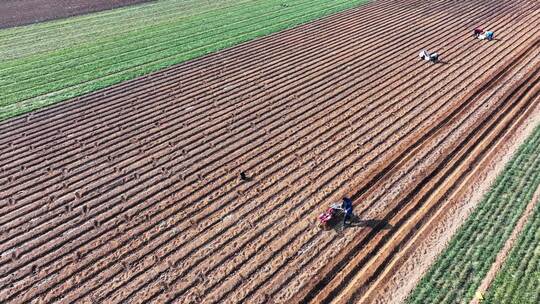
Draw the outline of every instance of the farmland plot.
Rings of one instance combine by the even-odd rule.
[[[280,0],[223,0],[217,1],[185,0],[166,0],[138,6],[129,7],[67,19],[0,31],[0,55],[3,59],[0,63],[0,119],[4,119],[128,80],[216,51],[262,36],[298,25],[367,2],[363,0],[338,0],[296,1],[286,4]]]
[[[0,3],[0,29],[3,28],[18,26],[39,22],[61,18],[110,9],[123,6],[136,4],[150,1],[152,0],[89,0],[85,1],[77,0],[52,0],[48,1],[34,0],[5,0]]]
[[[492,1],[492,11],[485,11],[486,1],[409,1],[375,2],[106,89],[0,123],[0,219],[3,230],[0,236],[0,266],[0,302],[14,302],[41,299],[46,301],[173,302],[302,302],[363,301],[398,255],[398,249],[408,245],[415,232],[446,206],[445,198],[474,173],[480,159],[490,152],[521,118],[530,115],[537,103],[540,44],[538,34],[540,4],[527,1]],[[352,197],[359,220],[341,234],[319,230],[313,221],[322,210],[345,195]],[[473,19],[496,31],[499,41],[488,42],[473,39],[467,29]],[[418,50],[424,48],[435,49],[442,54],[442,65],[418,61]],[[239,180],[241,170],[252,178],[248,181]],[[380,58],[398,48],[403,52]]]
[[[474,296],[477,289],[504,243],[509,236],[529,201],[533,198],[533,194],[540,184],[540,129],[537,129],[534,135],[517,153],[515,157],[508,165],[504,172],[497,180],[493,188],[486,196],[469,218],[447,248],[424,278],[410,298],[409,303],[420,303],[433,302],[442,303],[469,302]],[[517,254],[521,254],[528,257],[536,251],[534,241],[529,248],[523,242],[530,242],[535,239],[528,239],[536,233],[529,231],[537,220],[533,221],[525,231],[515,250],[522,250]],[[502,270],[497,285],[509,286],[513,280],[509,277],[515,277],[516,286],[521,278],[528,283],[528,278],[520,275],[520,271],[514,269]],[[520,265],[528,265],[528,259],[518,259],[511,257],[508,261],[508,267],[516,267]],[[501,294],[503,289],[499,287],[492,287],[498,289],[497,297],[501,299],[505,296],[512,297],[512,291],[508,290],[507,294]],[[523,296],[537,294],[533,287],[530,294],[522,290]],[[528,270],[534,272],[536,266],[532,264]],[[530,279],[534,280],[534,274],[530,272]]]

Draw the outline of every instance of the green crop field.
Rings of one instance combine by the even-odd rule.
[[[485,295],[485,303],[495,304],[500,303],[540,303],[540,204],[537,204],[533,214],[509,255],[505,263]]]
[[[482,280],[489,270],[497,255],[510,235],[513,229],[540,183],[540,128],[537,128],[531,137],[524,143],[477,207],[472,213],[453,238],[447,247],[432,266],[408,299],[408,303],[468,303],[473,297]],[[525,233],[514,255],[524,260],[510,261],[494,286],[496,290],[490,297],[494,303],[503,303],[496,300],[507,296],[506,291],[511,292],[520,286],[536,283],[538,287],[539,272],[538,264],[539,258],[538,242],[540,237],[538,227],[538,207],[534,222],[526,229],[535,231],[529,231]],[[525,273],[529,278],[517,278]],[[535,293],[538,299],[538,288],[536,288]],[[514,270],[520,268],[520,273]],[[529,263],[524,261],[529,258]],[[524,303],[518,301],[514,303]]]
[[[279,31],[359,5],[368,0],[301,0],[295,1],[273,0],[223,0],[217,1],[187,0],[164,0],[157,2],[16,28],[0,30],[0,92],[0,120],[5,119],[127,80],[265,35]]]

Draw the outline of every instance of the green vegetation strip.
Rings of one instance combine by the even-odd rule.
[[[60,20],[0,31],[0,54],[4,59],[0,64],[0,120],[5,119],[144,75],[219,50],[326,16],[364,3],[369,0],[299,0],[294,2],[281,0],[226,0],[214,1],[192,0],[164,0],[153,3]]]
[[[520,149],[501,174],[496,180],[493,186],[455,235],[448,246],[420,282],[408,299],[408,303],[468,303],[473,297],[475,292],[490,268],[500,250],[501,250],[534,193],[540,183],[540,126]],[[536,283],[538,283],[538,247],[527,254],[535,254],[536,272]],[[536,225],[536,242],[538,245],[539,231]],[[506,274],[511,277],[518,274],[510,272]],[[539,214],[535,214],[536,222]]]
[[[540,204],[537,204],[532,215],[520,236],[517,240],[501,270],[498,273],[494,281],[486,293],[485,301],[482,303],[536,303],[540,303]]]

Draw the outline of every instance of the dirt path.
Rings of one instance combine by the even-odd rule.
[[[483,296],[495,278],[498,272],[504,263],[515,242],[524,228],[528,220],[533,213],[534,209],[540,198],[540,185],[535,192],[531,200],[526,207],[523,214],[518,221],[511,234],[498,254],[494,262],[475,293],[475,297],[471,300],[470,304],[476,304],[480,303],[480,299],[477,295]]]
[[[153,1],[156,0],[4,0],[0,2],[0,29],[5,28],[18,26],[79,15],[111,9],[124,6]]]

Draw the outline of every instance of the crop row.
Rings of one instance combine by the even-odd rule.
[[[540,182],[540,128],[534,134],[519,150],[515,156],[497,179],[493,187],[465,222],[447,247],[421,281],[409,298],[409,303],[422,303],[431,302],[442,303],[467,302],[472,298],[481,281],[486,274],[523,211]]]
[[[28,55],[65,48],[86,41],[93,36],[104,38],[143,28],[149,24],[158,24],[167,19],[189,18],[212,11],[244,3],[245,4],[257,0],[220,0],[207,3],[200,3],[200,0],[181,1],[175,0],[165,0],[160,3],[148,3],[124,7],[62,19],[32,24],[27,26],[5,29],[0,32],[0,42],[1,40],[0,53],[7,59],[13,59]],[[59,30],[72,38],[67,41],[62,37],[58,35]],[[148,23],[140,23],[139,18],[148,18]],[[34,41],[33,45],[28,43],[27,39]],[[60,46],[58,42],[66,42]],[[31,48],[34,44],[38,48]],[[124,23],[118,21],[123,19]]]
[[[264,35],[324,16],[356,5],[363,1],[322,1],[318,4],[311,1],[301,2],[282,7],[279,0],[260,1],[256,7],[242,6],[233,9],[229,12],[225,9],[200,15],[191,22],[180,20],[175,23],[169,21],[163,25],[150,27],[124,35],[108,38],[109,43],[104,44],[100,39],[62,50],[35,55],[4,62],[2,68],[4,74],[0,76],[0,83],[5,89],[0,104],[0,118],[5,118],[72,97],[91,92],[100,88],[137,77],[166,67]],[[201,32],[201,28],[208,29]],[[265,14],[260,14],[261,9]]]
[[[540,203],[536,202],[536,207],[527,224],[514,246],[503,266],[498,273],[494,281],[487,291],[484,303],[540,303]],[[537,128],[536,133],[540,133],[540,128]],[[534,144],[529,141],[528,145]]]
[[[184,114],[192,109],[162,108],[177,101],[167,96],[166,90],[150,91],[144,102],[155,108],[136,117],[143,123],[115,133],[115,128],[96,118],[97,113],[90,113],[86,128],[94,122],[94,128],[84,137],[100,146],[86,145],[75,151],[89,159],[74,159],[60,153],[51,173],[67,181],[66,188],[41,189],[58,195],[58,199],[38,210],[25,209],[20,215],[26,217],[3,238],[37,236],[17,253],[16,262],[1,261],[6,270],[16,271],[17,287],[9,297],[29,294],[21,292],[34,285],[34,294],[75,301],[91,293],[110,299],[123,299],[142,294],[150,298],[162,296],[150,288],[163,281],[170,262],[176,273],[167,281],[176,286],[180,297],[190,294],[199,281],[193,274],[213,273],[207,283],[209,294],[217,298],[242,293],[242,297],[250,298],[263,282],[286,276],[283,272],[257,272],[278,262],[281,269],[293,261],[299,262],[295,249],[315,241],[327,242],[323,235],[299,219],[310,218],[327,201],[337,197],[347,183],[337,178],[358,178],[359,162],[372,166],[376,164],[365,157],[379,157],[375,148],[388,149],[436,111],[444,114],[446,93],[459,92],[462,81],[449,77],[462,69],[471,70],[470,74],[463,75],[471,84],[477,67],[496,62],[490,59],[497,54],[508,55],[513,49],[492,49],[469,38],[468,34],[454,28],[453,39],[446,39],[448,56],[462,56],[461,49],[466,46],[476,60],[465,60],[446,69],[436,69],[405,58],[387,58],[388,65],[357,77],[377,52],[361,53],[362,42],[353,38],[356,45],[338,59],[336,54],[318,75],[306,66],[303,71],[314,74],[307,86],[302,80],[276,76],[269,84],[287,81],[287,85],[279,92],[264,100],[269,93],[269,86],[244,103],[227,102],[237,106],[237,118],[229,131],[226,126],[211,129],[221,135],[202,134],[205,125],[212,124],[212,120],[199,119],[202,123],[178,146],[164,147],[187,130],[180,126]],[[234,171],[240,166],[257,177],[253,184],[244,185],[236,183]],[[42,193],[21,192],[13,205],[5,206],[6,210],[36,201]],[[140,130],[137,143],[106,161],[105,156]],[[381,93],[381,84],[368,83],[382,73],[390,91]],[[419,35],[416,42],[409,42],[415,54],[414,43],[436,44],[435,39],[416,34],[407,35]],[[90,158],[94,152],[101,166],[89,171]],[[240,269],[258,280],[238,281]],[[321,81],[329,82],[328,73],[338,73],[334,84],[321,86]],[[178,115],[160,122],[149,116],[167,118],[168,111],[178,111]],[[434,87],[426,87],[426,75],[439,79]],[[125,120],[139,114],[138,108],[120,116]],[[211,158],[211,164],[196,164],[195,157]],[[257,117],[261,103],[274,107]],[[194,169],[192,174],[182,175],[184,163]],[[393,64],[412,72],[404,78]],[[470,16],[480,16],[479,6],[472,6]],[[507,25],[500,23],[509,34],[519,24]],[[336,69],[336,65],[347,65],[352,71],[343,72]],[[300,92],[295,98],[289,99],[292,86]],[[385,123],[391,116],[399,119],[390,127]],[[111,133],[103,135],[95,130],[102,126]],[[78,133],[90,131],[75,124]],[[44,132],[36,141],[49,140]],[[57,138],[67,143],[69,136],[63,135]],[[32,265],[38,265],[39,270],[33,276]],[[313,259],[318,251],[306,250]],[[403,36],[393,42],[403,46]],[[73,254],[79,262],[73,264],[69,259]],[[144,275],[148,269],[153,269],[151,278]],[[51,140],[52,152],[60,152]],[[76,171],[58,173],[65,167]],[[249,283],[250,289],[234,287]],[[61,211],[52,218],[46,209],[52,212]],[[35,285],[35,279],[49,283]],[[48,244],[38,244],[45,240],[55,240]],[[185,144],[187,154],[179,153]],[[189,225],[189,217],[198,225]],[[70,285],[75,276],[78,285]],[[28,224],[36,227],[25,231]],[[42,178],[34,176],[32,183]],[[359,125],[348,123],[358,120]],[[215,92],[226,94],[218,88]],[[92,173],[88,179],[83,174]]]

